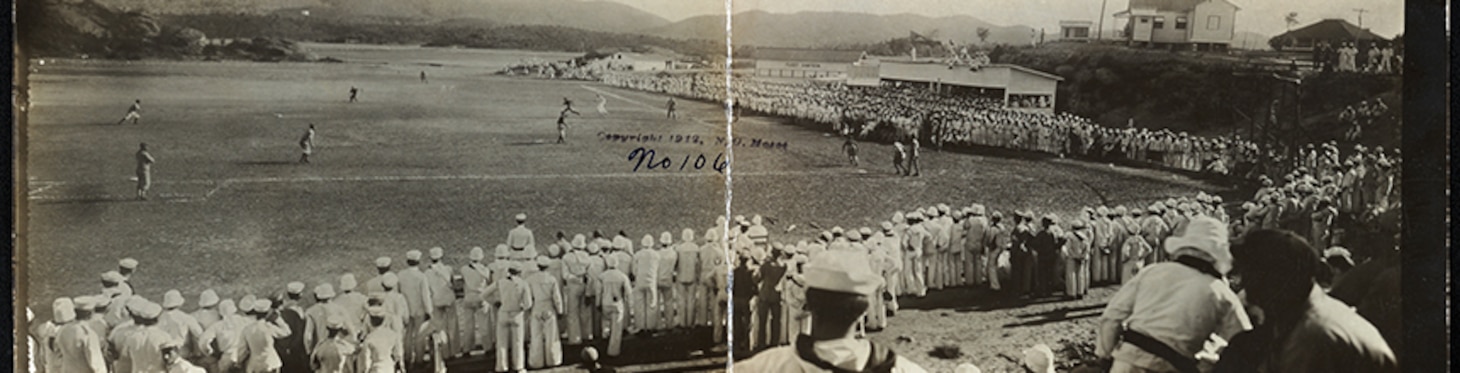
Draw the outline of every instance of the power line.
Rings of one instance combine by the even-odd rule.
[[[1369,12],[1369,10],[1361,8],[1354,8],[1353,11],[1358,13],[1358,25],[1361,29],[1363,26],[1363,14]]]

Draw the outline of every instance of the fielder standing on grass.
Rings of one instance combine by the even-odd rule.
[[[600,94],[596,94],[598,99],[597,110],[600,116],[605,116],[608,114],[608,110],[606,108],[607,99]]]
[[[299,145],[301,148],[302,154],[299,163],[304,164],[310,163],[309,157],[312,153],[315,134],[315,128],[313,124],[310,124],[307,130],[299,141]]]
[[[569,113],[578,114],[569,107],[561,111],[556,124],[557,124],[558,136],[556,143],[560,144],[564,144],[566,143],[565,139],[566,131],[569,125],[567,124],[566,119]]]
[[[676,101],[672,97],[668,99],[667,106],[667,110],[666,117],[669,119],[674,119],[677,117],[676,112]]]
[[[852,166],[855,167],[859,166],[857,146],[853,132],[847,132],[845,141],[842,147],[848,158]]]
[[[148,151],[146,143],[141,143],[138,150],[135,155],[136,163],[137,193],[138,200],[146,200],[148,191],[150,187],[151,173],[151,166],[155,161]]]
[[[140,110],[141,110],[140,99],[138,99],[130,106],[127,112],[122,119],[117,122],[118,125],[124,124],[127,120],[131,120],[134,125],[139,123],[140,117],[141,119]]]
[[[566,113],[567,112],[571,112],[575,114],[579,114],[580,113],[573,109],[572,105],[573,101],[566,97],[563,97],[563,103],[564,107],[562,112]]]
[[[921,151],[919,141],[914,137],[911,141],[911,147],[909,153],[907,166],[905,170],[905,176],[920,176],[920,172],[921,170],[919,162],[920,154]]]

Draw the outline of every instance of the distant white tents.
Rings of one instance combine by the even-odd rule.
[[[623,71],[646,72],[680,70],[691,69],[695,67],[695,63],[690,59],[684,57],[653,53],[616,52],[599,59],[589,62],[588,66],[592,69],[597,69],[615,71]]]

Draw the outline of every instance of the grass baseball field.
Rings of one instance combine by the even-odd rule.
[[[734,125],[735,137],[786,144],[784,148],[736,147],[733,153],[731,194],[715,164],[724,161],[725,114],[718,104],[678,99],[680,119],[665,119],[665,97],[587,82],[540,80],[493,75],[502,66],[527,58],[562,59],[571,55],[533,52],[313,45],[316,52],[348,61],[337,64],[185,62],[46,61],[33,72],[24,164],[28,227],[22,234],[25,298],[41,316],[55,297],[100,293],[98,275],[126,256],[142,262],[132,281],[140,294],[156,301],[167,289],[180,289],[194,308],[196,295],[209,287],[230,298],[278,292],[288,281],[333,282],[346,271],[370,278],[372,258],[441,246],[450,265],[460,266],[471,246],[493,247],[504,240],[516,213],[526,213],[539,245],[550,243],[554,233],[627,232],[632,239],[690,228],[700,234],[725,212],[728,193],[732,215],[763,215],[771,221],[772,239],[789,243],[809,238],[821,228],[874,226],[896,211],[942,203],[961,206],[978,201],[1002,212],[1021,207],[1068,216],[1085,205],[1136,203],[1227,188],[1169,173],[1060,159],[925,151],[922,178],[893,176],[890,145],[861,144],[862,167],[850,167],[840,150],[842,140],[773,118],[746,117]],[[956,344],[985,369],[1011,365],[998,355],[1016,356],[1030,344],[1085,340],[1067,332],[1109,292],[1096,289],[1092,300],[997,307],[972,290],[938,295],[922,310],[910,309],[891,319],[894,327],[873,336],[933,370],[950,370],[955,362],[926,355],[936,343]],[[134,151],[144,141],[156,159],[150,201],[134,200]],[[715,358],[684,356],[651,361],[640,370],[714,364]],[[581,115],[569,116],[568,143],[557,146],[555,120],[566,96]],[[311,165],[298,164],[298,140],[310,123],[318,128]],[[134,99],[143,100],[141,124],[116,124]],[[613,142],[611,135],[660,135],[656,142]],[[651,169],[638,148],[654,151],[658,167]],[[607,116],[595,111],[600,93],[607,101]],[[347,102],[351,86],[360,88],[359,102]]]

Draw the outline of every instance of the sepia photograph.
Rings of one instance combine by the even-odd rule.
[[[15,3],[14,370],[51,373],[834,372],[1413,372],[1405,342],[1430,321],[1407,317],[1409,286],[1411,248],[1444,258],[1438,247],[1411,245],[1407,112],[1419,98],[1407,79],[1406,3],[1400,0],[268,0],[23,0]]]

